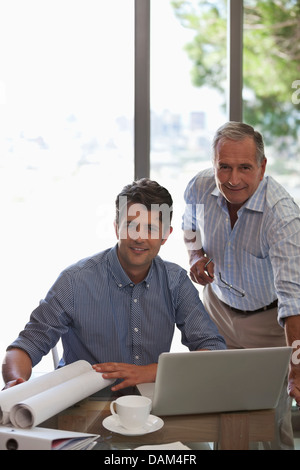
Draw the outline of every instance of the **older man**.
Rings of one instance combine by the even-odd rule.
[[[224,337],[229,348],[244,348],[293,345],[294,341],[300,339],[300,217],[299,208],[283,187],[272,178],[265,176],[267,160],[264,153],[263,137],[249,125],[237,122],[228,122],[217,131],[213,144],[213,168],[200,172],[190,181],[185,192],[186,208],[184,218],[185,242],[190,255],[191,279],[204,286],[204,305]],[[293,440],[290,415],[290,398],[282,399],[282,407],[278,417],[279,429],[275,448],[293,448]],[[292,361],[289,376],[289,393],[300,405],[300,366]]]

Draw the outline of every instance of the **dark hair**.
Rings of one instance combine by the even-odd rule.
[[[152,210],[152,205],[157,205],[161,206],[165,204],[169,207],[169,219],[171,223],[173,208],[172,210],[173,201],[171,196],[167,189],[158,184],[156,181],[153,181],[148,178],[143,178],[135,181],[131,184],[126,185],[118,195],[115,202],[116,206],[116,223],[119,224],[120,204],[120,197],[127,197],[127,205],[132,203],[136,203],[144,205],[148,210]],[[161,213],[160,218],[161,220]]]
[[[260,166],[263,162],[265,158],[264,149],[264,144],[262,136],[258,131],[255,131],[253,127],[247,124],[241,122],[229,121],[218,129],[214,137],[213,144],[214,157],[214,161],[216,156],[216,151],[218,143],[223,141],[229,139],[236,141],[241,141],[247,137],[251,137],[253,139],[256,146],[256,154],[257,164]]]

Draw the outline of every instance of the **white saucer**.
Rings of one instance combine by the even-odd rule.
[[[123,435],[134,436],[142,435],[156,431],[160,429],[164,424],[162,419],[153,415],[149,415],[149,418],[144,426],[136,430],[129,430],[123,427],[120,423],[117,416],[111,415],[104,419],[102,423],[105,428],[109,430]]]

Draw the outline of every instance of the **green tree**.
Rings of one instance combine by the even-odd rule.
[[[243,120],[257,127],[263,132],[267,143],[271,143],[274,136],[281,137],[289,136],[296,140],[300,121],[300,105],[292,101],[292,96],[295,91],[292,87],[294,82],[300,79],[300,0],[244,0],[243,73],[244,86],[243,109]],[[205,84],[221,91],[225,91],[227,64],[227,4],[226,0],[213,1],[197,0],[180,0],[171,2],[176,15],[184,27],[192,29],[195,33],[193,41],[185,46],[193,65],[191,72],[193,85],[201,87]],[[287,144],[287,139],[283,138],[278,140],[282,145]]]

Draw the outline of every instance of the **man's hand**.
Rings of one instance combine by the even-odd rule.
[[[190,270],[190,274],[191,280],[195,282],[204,286],[209,283],[213,282],[214,274],[214,265],[213,261],[202,255],[202,256],[198,257],[194,256],[192,259],[192,262]]]
[[[104,379],[123,379],[122,382],[116,385],[111,388],[112,391],[116,391],[130,386],[134,386],[140,383],[154,382],[156,377],[157,364],[152,364],[144,366],[139,366],[131,364],[124,363],[111,362],[109,363],[94,364],[93,367],[97,372],[101,372]]]
[[[2,366],[2,370],[3,380],[6,385],[5,385],[4,389],[14,386],[26,381],[30,378],[32,370],[32,363],[29,355],[25,351],[18,348],[10,348],[6,353]]]
[[[4,390],[12,387],[16,385],[20,384],[27,381],[22,378],[17,378],[19,379],[12,380],[6,383],[6,384],[2,390]]]
[[[184,242],[188,252],[190,268],[190,276],[192,281],[196,283],[200,284],[204,286],[208,284],[213,282],[214,274],[214,267],[213,260],[207,257],[207,255],[201,247],[201,236],[199,231],[188,230],[184,230]]]
[[[289,375],[288,385],[287,390],[288,390],[288,394],[295,400],[299,410],[300,408],[300,376],[299,372],[296,376],[293,372]]]
[[[288,392],[291,397],[295,400],[299,409],[300,409],[300,369],[299,356],[297,347],[299,343],[300,337],[300,315],[293,315],[295,316],[286,317],[284,325],[287,344],[295,348],[292,354],[290,364],[290,368],[288,380]]]

